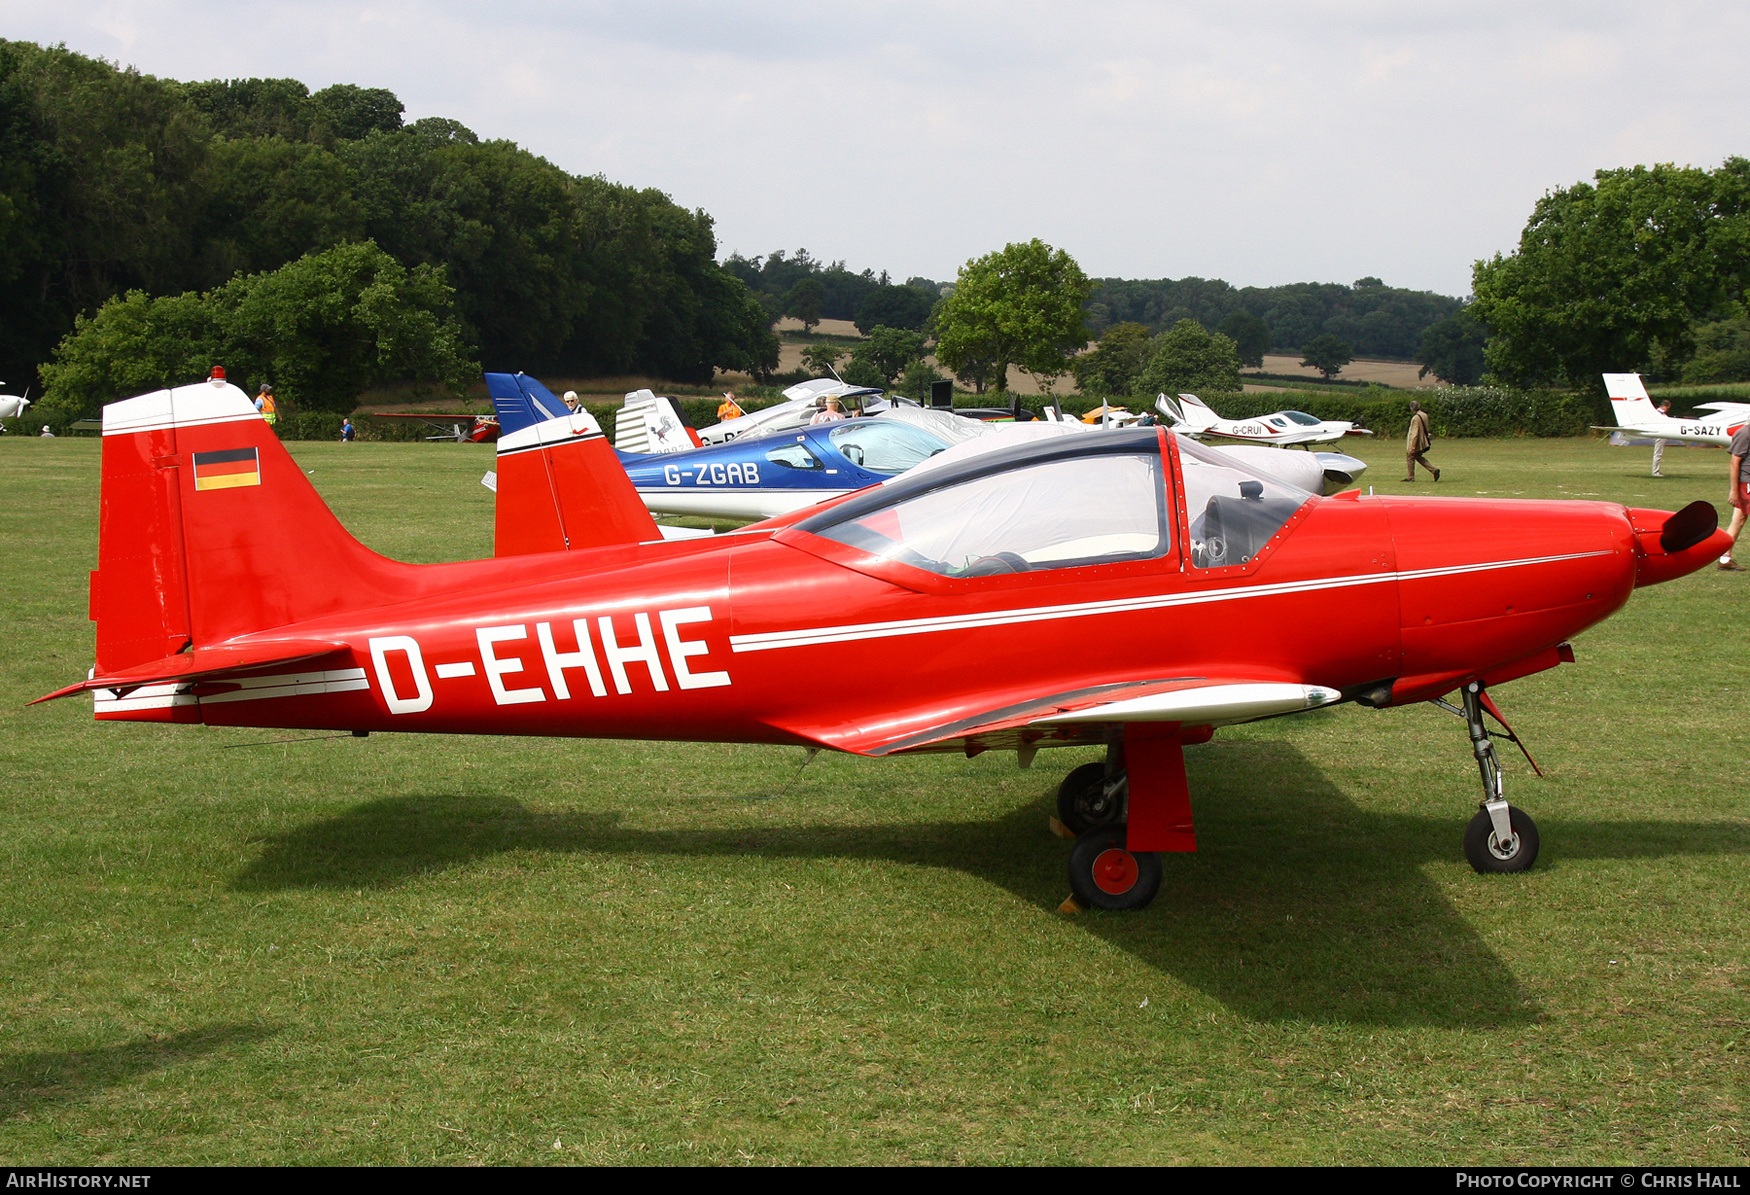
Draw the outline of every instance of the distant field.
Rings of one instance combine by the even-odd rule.
[[[1701,386],[1651,386],[1647,388],[1649,394],[1674,397],[1702,396],[1737,397],[1750,397],[1750,382],[1738,383],[1713,384]]]
[[[1417,376],[1421,367],[1413,362],[1404,362],[1357,359],[1342,369],[1337,376],[1341,380],[1374,382],[1383,385],[1402,388],[1425,388],[1441,384],[1432,377],[1422,379]],[[1299,356],[1270,354],[1264,357],[1264,373],[1298,375],[1313,381],[1321,380],[1322,376],[1317,370],[1301,366]],[[1254,391],[1264,387],[1249,384],[1244,387],[1247,391]]]
[[[1750,664],[1736,637],[1750,578],[1711,571],[1637,594],[1622,615],[1577,639],[1579,662],[1497,691],[1551,778],[1507,758],[1509,796],[1539,819],[1544,859],[1526,876],[1477,877],[1458,850],[1478,784],[1461,725],[1430,706],[1380,713],[1349,706],[1227,731],[1189,753],[1201,852],[1169,860],[1162,897],[1142,915],[1060,915],[1067,845],[1046,834],[1047,791],[1089,751],[1044,752],[1031,772],[1004,755],[876,760],[824,755],[796,778],[797,750],[399,735],[254,745],[298,734],[91,723],[89,702],[22,703],[84,674],[92,658],[84,585],[94,562],[97,440],[0,440],[0,825],[6,845],[0,892],[0,1164],[1085,1163],[1745,1165],[1749,982],[1742,711]],[[488,553],[492,498],[477,482],[491,451],[480,446],[295,444],[292,451],[345,523],[378,551],[419,561]],[[1720,452],[1671,450],[1664,481],[1646,477],[1648,453],[1581,441],[1440,441],[1443,483],[1398,484],[1396,443],[1344,444],[1373,462],[1380,491],[1596,498],[1672,508],[1719,491]]]

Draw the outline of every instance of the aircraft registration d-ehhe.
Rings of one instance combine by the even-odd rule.
[[[869,755],[1014,750],[1024,765],[1047,746],[1102,746],[1105,759],[1073,770],[1058,791],[1058,820],[1078,836],[1067,863],[1077,904],[1129,910],[1150,903],[1162,878],[1161,854],[1196,847],[1182,751],[1228,725],[1346,702],[1392,708],[1458,691],[1483,791],[1463,842],[1478,871],[1523,871],[1539,852],[1536,825],[1506,802],[1491,737],[1494,687],[1572,660],[1568,638],[1621,608],[1633,591],[1706,565],[1724,545],[1712,505],[1699,501],[1674,514],[1607,503],[1312,494],[1156,426],[1030,441],[897,479],[722,536],[663,542],[603,436],[585,431],[500,460],[502,505],[512,485],[524,496],[495,558],[421,566],[383,558],[348,535],[242,392],[217,379],[114,403],[104,408],[99,561],[90,583],[97,658],[89,677],[39,700],[91,691],[98,721],[786,744]],[[1258,637],[1257,625],[1302,627],[1317,633]]]
[[[1193,437],[1211,435],[1263,444],[1283,446],[1333,442],[1347,435],[1373,435],[1370,431],[1350,421],[1321,420],[1305,412],[1285,410],[1247,420],[1227,420],[1221,418],[1196,395],[1180,393],[1176,401],[1161,393],[1156,400],[1157,409],[1169,418],[1174,432]]]

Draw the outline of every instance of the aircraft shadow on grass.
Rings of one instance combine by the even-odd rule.
[[[1213,745],[1188,753],[1200,851],[1166,858],[1166,879],[1154,905],[1138,914],[1081,914],[1085,928],[1252,1019],[1477,1028],[1531,1022],[1539,1013],[1512,973],[1421,870],[1427,862],[1456,860],[1468,806],[1441,804],[1424,816],[1364,813],[1290,744],[1255,741]],[[871,859],[963,870],[1048,911],[1064,899],[1067,844],[1046,835],[1047,802],[1038,800],[991,821],[666,830],[626,830],[618,814],[532,812],[510,797],[419,795],[375,801],[266,840],[264,851],[234,882],[242,890],[391,886],[409,877],[516,850],[655,856]],[[1583,859],[1750,853],[1750,835],[1713,823],[1549,821],[1543,827],[1545,868]],[[1530,877],[1466,876],[1469,883],[1521,888],[1531,902]]]
[[[87,1099],[110,1087],[122,1085],[142,1075],[176,1066],[224,1049],[254,1045],[278,1031],[258,1024],[219,1024],[163,1036],[73,1050],[23,1052],[0,1056],[0,1122],[43,1106]]]

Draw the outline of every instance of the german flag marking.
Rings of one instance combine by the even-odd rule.
[[[261,485],[257,450],[253,448],[210,452],[193,453],[194,488],[198,491]]]

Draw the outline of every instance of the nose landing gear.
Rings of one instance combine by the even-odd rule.
[[[1484,793],[1479,811],[1471,820],[1464,834],[1464,855],[1474,870],[1482,874],[1525,871],[1535,863],[1540,846],[1537,826],[1530,816],[1507,803],[1503,795],[1502,773],[1483,714],[1485,709],[1502,725],[1506,737],[1525,750],[1489,698],[1481,682],[1469,682],[1462,691],[1462,711],[1441,700],[1435,703],[1465,719],[1481,776]],[[1541,772],[1527,750],[1527,758],[1541,777]]]

